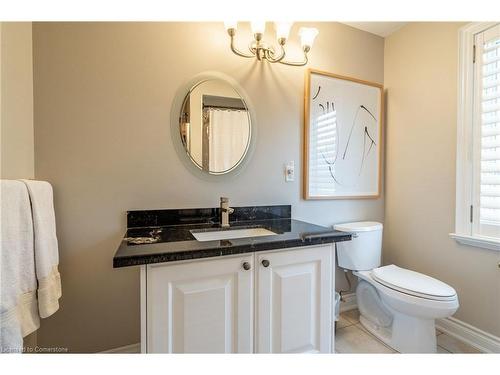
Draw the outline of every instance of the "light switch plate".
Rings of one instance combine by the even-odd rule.
[[[285,180],[286,182],[290,182],[294,181],[294,161],[291,161],[285,165]]]

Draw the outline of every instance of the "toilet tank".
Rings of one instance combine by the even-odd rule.
[[[382,238],[383,224],[376,222],[354,222],[334,225],[334,229],[340,231],[353,233],[353,237],[351,241],[337,242],[337,250],[338,266],[344,269],[352,270],[356,271],[369,270],[379,267],[381,264],[381,258]]]

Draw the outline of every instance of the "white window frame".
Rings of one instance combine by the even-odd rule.
[[[480,33],[498,24],[498,22],[477,22],[468,24],[459,30],[459,58],[458,81],[457,124],[457,154],[456,177],[456,205],[455,232],[449,235],[462,244],[500,251],[500,239],[473,235],[471,218],[473,202],[472,192],[473,184],[473,121],[474,75],[474,42],[476,34]],[[477,212],[480,207],[476,207]]]

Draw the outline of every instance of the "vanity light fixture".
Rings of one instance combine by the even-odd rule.
[[[294,66],[303,66],[307,64],[308,60],[307,55],[311,48],[315,38],[319,33],[316,28],[306,27],[299,28],[299,35],[301,40],[301,44],[304,55],[304,60],[300,62],[285,61],[286,52],[284,47],[287,40],[292,23],[288,22],[275,22],[276,37],[280,50],[276,52],[275,47],[265,44],[262,40],[266,24],[264,21],[255,21],[251,22],[251,27],[254,39],[249,46],[250,54],[239,51],[235,46],[235,38],[237,27],[237,21],[223,22],[230,37],[231,42],[230,47],[232,52],[239,56],[247,58],[256,58],[260,61],[266,60],[272,63],[279,63]]]

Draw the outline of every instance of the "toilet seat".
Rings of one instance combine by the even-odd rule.
[[[439,301],[451,301],[457,298],[455,289],[440,281],[429,276],[393,265],[380,267],[372,270],[371,275],[373,280],[387,287],[400,292],[414,296],[427,299]]]

